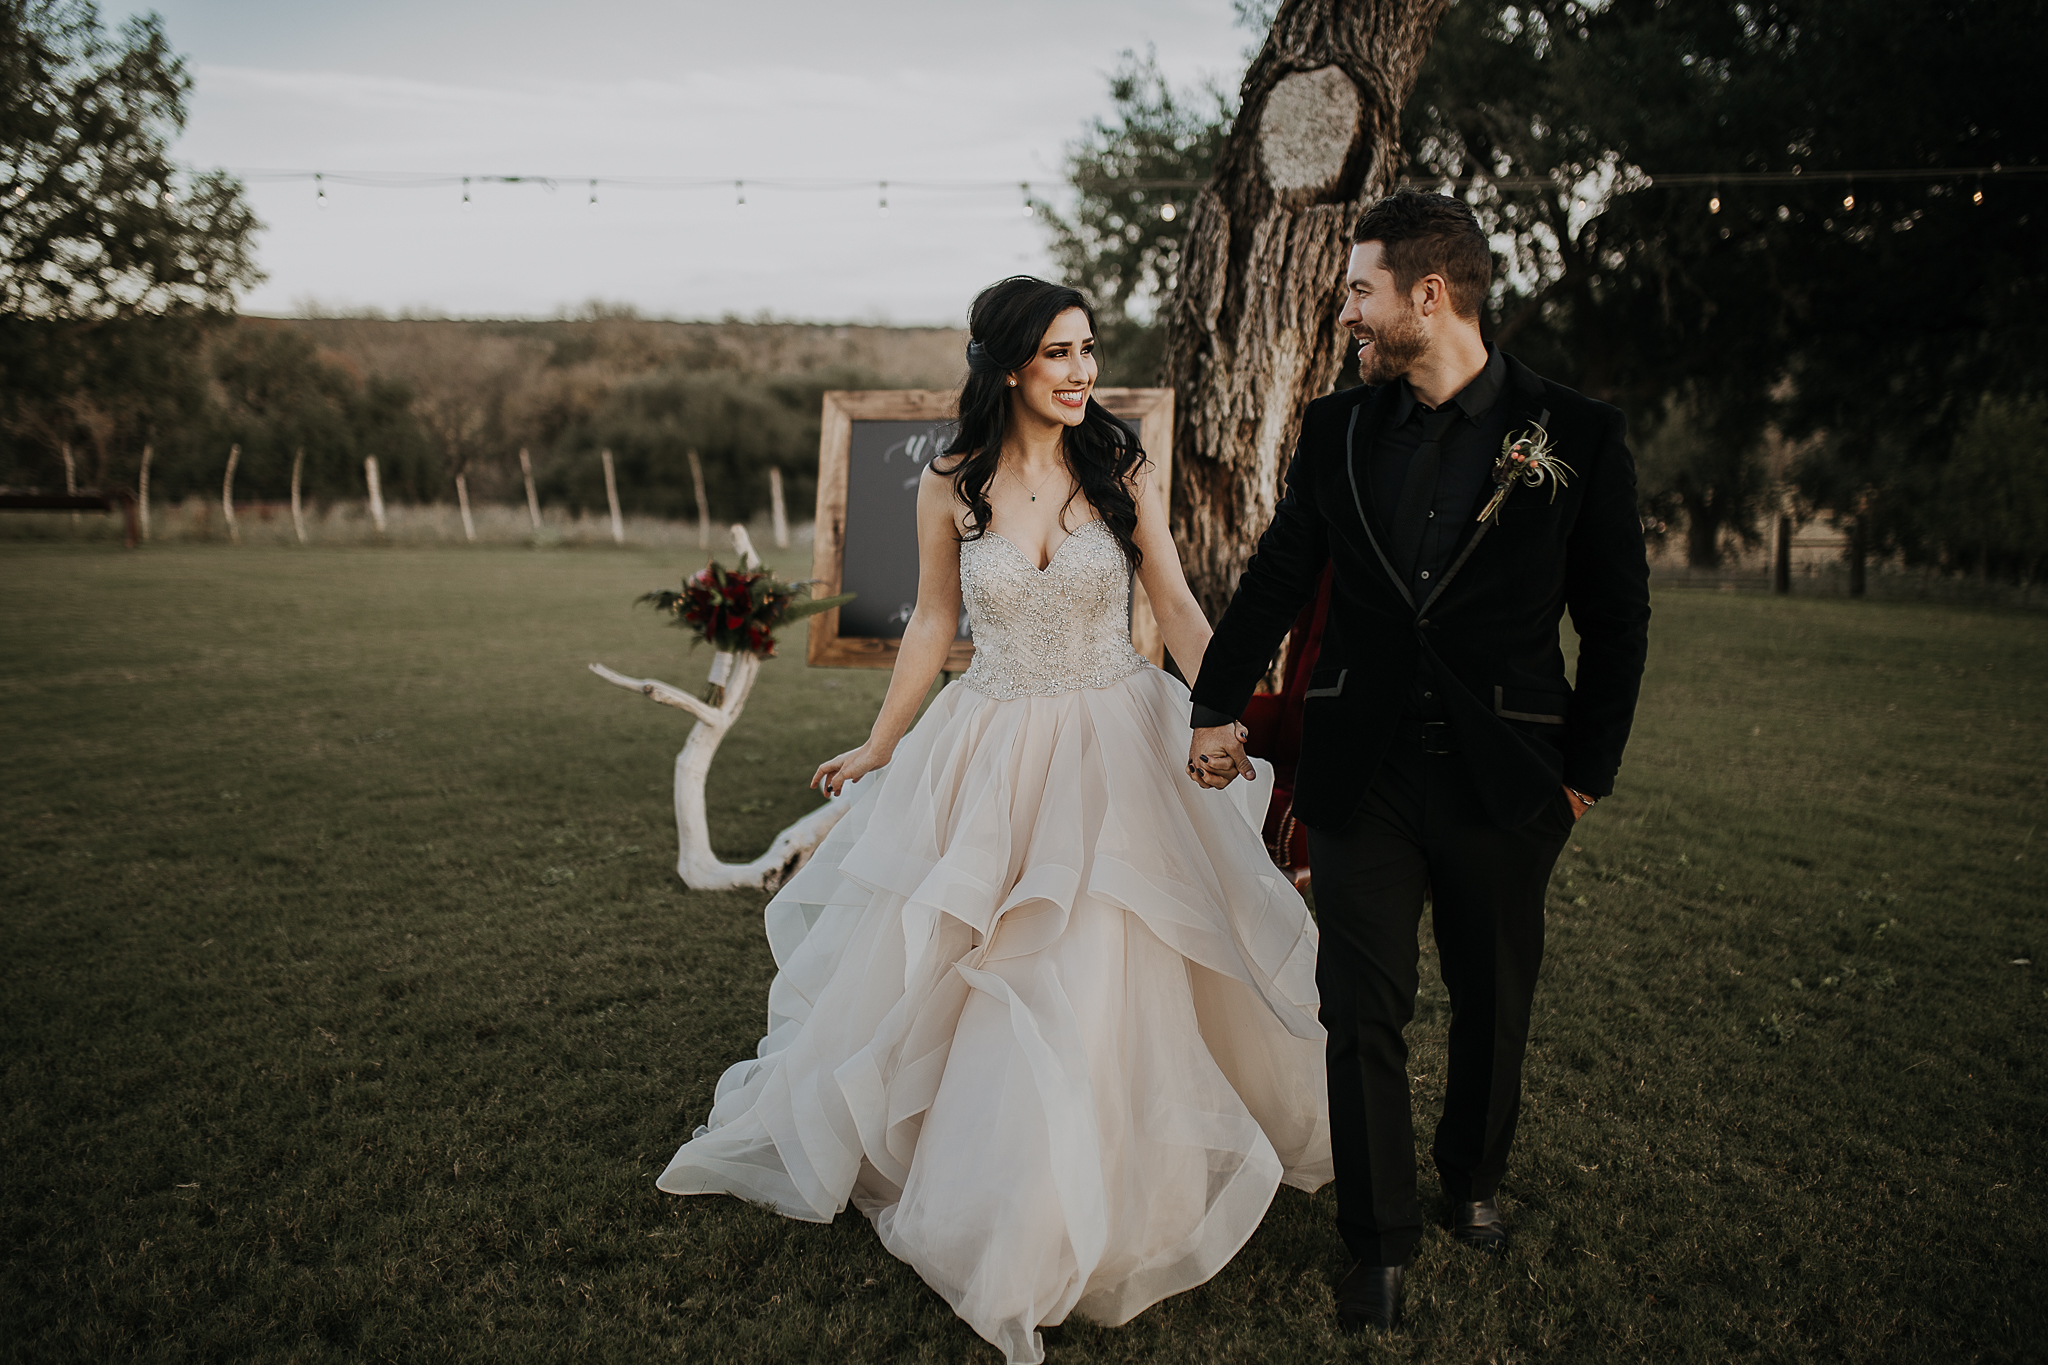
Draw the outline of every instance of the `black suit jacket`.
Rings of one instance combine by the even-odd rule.
[[[1496,524],[1479,524],[1474,505],[1445,572],[1420,601],[1399,581],[1388,559],[1388,536],[1370,506],[1367,477],[1370,448],[1393,404],[1394,385],[1345,390],[1309,404],[1284,495],[1207,649],[1192,698],[1197,704],[1232,716],[1241,714],[1300,607],[1314,592],[1326,562],[1334,565],[1331,612],[1307,696],[1294,798],[1297,818],[1314,827],[1335,830],[1351,816],[1399,727],[1419,668],[1432,678],[1495,823],[1517,828],[1561,800],[1560,783],[1597,797],[1610,793],[1633,719],[1647,647],[1648,576],[1633,464],[1620,411],[1543,379],[1510,357],[1507,391],[1495,411],[1499,434],[1520,435],[1541,423],[1572,476],[1552,501],[1549,488],[1512,487]],[[1558,628],[1567,608],[1580,640],[1576,690],[1567,677]]]

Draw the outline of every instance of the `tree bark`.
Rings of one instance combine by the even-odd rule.
[[[1851,522],[1847,550],[1848,563],[1849,595],[1853,598],[1863,598],[1867,593],[1867,530],[1865,517],[1859,513]]]
[[[1792,517],[1781,512],[1776,521],[1775,548],[1773,568],[1773,591],[1779,595],[1789,595],[1791,591],[1791,557],[1793,530]]]
[[[1706,499],[1681,497],[1680,501],[1686,515],[1687,554],[1688,568],[1696,570],[1717,570],[1721,563],[1720,537],[1722,521],[1714,507]]]
[[[1257,537],[1271,520],[1306,403],[1331,391],[1349,349],[1337,326],[1352,226],[1362,209],[1391,190],[1400,167],[1398,118],[1449,0],[1286,0],[1242,87],[1241,107],[1210,182],[1193,203],[1175,295],[1167,312],[1166,377],[1176,396],[1171,519],[1190,585],[1212,621],[1221,615]]]

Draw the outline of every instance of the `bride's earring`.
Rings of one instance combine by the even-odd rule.
[[[1017,380],[1013,377],[1006,381],[1009,387],[1017,387]]]

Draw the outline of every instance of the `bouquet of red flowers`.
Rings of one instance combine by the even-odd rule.
[[[774,633],[779,627],[851,601],[854,593],[819,599],[810,596],[811,582],[790,583],[778,579],[768,570],[724,570],[715,560],[682,582],[681,591],[656,590],[637,599],[670,614],[675,625],[691,630],[721,653],[747,651],[765,659],[774,656],[776,644]]]

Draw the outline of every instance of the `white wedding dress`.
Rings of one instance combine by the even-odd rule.
[[[1257,832],[1272,778],[1208,792],[1185,777],[1189,692],[1134,651],[1128,635],[1129,577],[1117,541],[1098,520],[1065,539],[1044,571],[993,533],[960,546],[960,579],[977,649],[971,668],[940,694],[813,857],[765,909],[767,935],[777,963],[759,1055],[724,1072],[710,1116],[657,1181],[670,1194],[730,1193],[807,1221],[828,1222],[851,1202],[871,1219],[881,1239],[1012,1363],[1043,1360],[1038,1328],[1077,1315],[1111,1325],[1212,1277],[1249,1239],[1282,1181],[1312,1191],[1332,1176],[1312,922],[1300,897],[1271,863]]]

